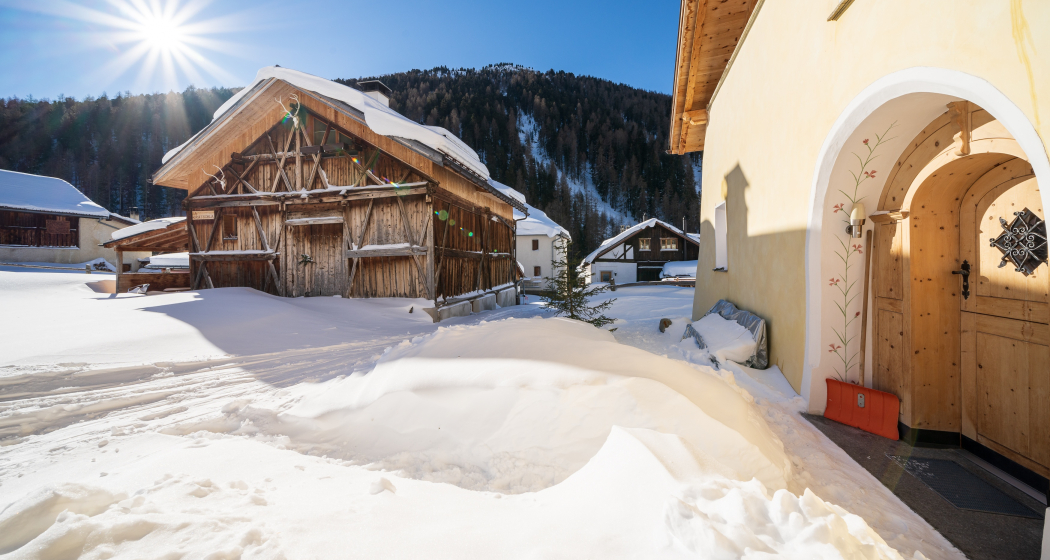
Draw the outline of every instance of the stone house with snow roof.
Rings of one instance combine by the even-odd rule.
[[[587,282],[595,282],[624,284],[642,281],[658,281],[666,263],[696,261],[698,253],[698,241],[696,236],[690,235],[667,223],[655,218],[651,218],[624,230],[617,235],[602,242],[601,246],[585,257],[581,264]]]
[[[113,250],[102,247],[114,231],[139,223],[135,220],[112,213],[95,203],[69,183],[61,179],[10,171],[0,171],[0,262],[78,264],[103,259],[116,267],[118,257]],[[140,257],[149,256],[149,253],[127,253],[122,264],[129,269],[138,269]]]
[[[261,69],[255,81],[216,110],[214,120],[185,144],[167,153],[152,182],[189,191],[185,201],[193,289],[242,285],[284,296],[403,297],[427,298],[454,315],[472,307],[514,304],[516,279],[514,211],[527,212],[523,195],[490,179],[488,170],[474,151],[445,129],[421,125],[391,110],[382,87],[367,83],[362,91],[290,69],[272,67]]]

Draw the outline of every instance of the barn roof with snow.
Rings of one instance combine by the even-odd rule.
[[[388,138],[413,153],[439,166],[449,168],[471,180],[476,186],[521,211],[525,211],[524,196],[509,187],[493,182],[486,167],[475,151],[446,129],[439,127],[422,125],[405,117],[361,91],[329,80],[294,70],[275,66],[260,69],[254,81],[227,101],[215,111],[212,122],[186,142],[164,154],[162,167],[153,175],[153,183],[188,190],[195,181],[188,178],[200,168],[208,168],[208,162],[200,161],[199,153],[211,154],[213,150],[196,150],[192,148],[221,144],[224,140],[251,133],[254,119],[233,119],[236,115],[258,114],[261,107],[275,104],[274,91],[280,91],[279,84],[284,83],[314,97],[324,105],[364,125],[373,133]]]
[[[61,179],[10,171],[0,171],[0,209],[28,212],[109,219],[113,214],[89,199],[72,185]]]

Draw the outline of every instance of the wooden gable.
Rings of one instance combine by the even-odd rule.
[[[670,153],[681,154],[703,150],[708,119],[708,106],[723,75],[727,70],[736,47],[746,32],[749,20],[760,0],[682,0],[676,59],[670,144]]]

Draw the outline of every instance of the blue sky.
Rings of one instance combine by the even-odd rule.
[[[247,85],[260,67],[277,64],[329,78],[352,78],[434,66],[477,67],[496,62],[512,62],[540,70],[554,69],[599,77],[669,94],[672,87],[679,3],[675,0],[625,1],[574,1],[540,0],[535,2],[383,0],[361,1],[182,0],[175,3],[159,0],[0,0],[0,97],[56,98],[61,94],[80,98],[126,91],[137,93],[180,90],[191,84],[198,87]],[[181,44],[182,61],[156,53],[171,52],[170,44]],[[143,14],[161,14],[152,20]]]

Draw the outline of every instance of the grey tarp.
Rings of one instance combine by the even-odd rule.
[[[758,369],[765,369],[769,366],[768,355],[768,347],[765,320],[750,312],[738,309],[735,305],[726,300],[719,300],[706,315],[716,313],[725,319],[736,322],[751,332],[757,342],[756,351],[743,365],[747,367]],[[689,324],[686,329],[682,339],[690,336],[694,338],[701,349],[707,348],[700,334]]]

